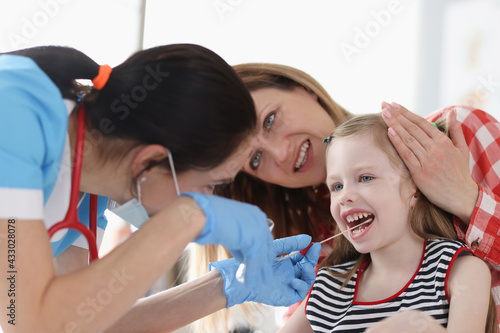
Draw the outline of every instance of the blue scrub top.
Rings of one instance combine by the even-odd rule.
[[[55,184],[61,180],[61,169],[69,164],[64,160],[63,153],[67,135],[68,117],[68,110],[58,88],[33,60],[27,57],[11,55],[0,55],[0,218],[43,219],[47,228],[59,221],[47,221],[47,202],[54,193]],[[51,240],[54,256],[58,255],[72,244],[80,234],[73,230],[68,230],[59,240]],[[101,233],[106,228],[107,222],[104,212],[106,208],[107,198],[98,197],[98,227]],[[87,194],[78,211],[80,221],[88,226],[89,208],[89,196]],[[65,211],[59,213],[65,215]],[[63,187],[68,188],[66,183]]]

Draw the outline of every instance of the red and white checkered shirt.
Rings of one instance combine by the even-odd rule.
[[[500,179],[500,123],[484,111],[467,106],[451,106],[433,113],[425,118],[433,122],[455,108],[457,112],[457,119],[461,124],[469,150],[469,166],[472,177],[479,186],[479,195],[469,225],[455,218],[454,222],[459,238],[465,241],[475,254],[486,261],[489,265],[492,276],[492,293],[495,301],[498,317],[500,321]]]

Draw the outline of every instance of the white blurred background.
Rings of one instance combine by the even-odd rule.
[[[0,0],[0,53],[26,47],[52,44],[72,46],[83,51],[101,63],[117,65],[138,49],[172,43],[197,43],[209,48],[219,54],[231,65],[247,62],[270,62],[290,65],[308,72],[322,84],[335,100],[353,113],[379,112],[381,101],[395,101],[422,115],[451,104],[468,104],[483,109],[500,119],[500,0],[289,0],[22,0],[18,1]],[[108,235],[100,254],[104,254],[126,235],[120,236],[123,225],[111,220]]]
[[[452,104],[468,104],[482,108],[496,116],[500,117],[500,66],[496,65],[500,57],[500,0],[359,0],[355,1],[325,0],[181,0],[29,0],[13,1],[1,0],[0,23],[0,52],[37,45],[52,44],[69,45],[82,50],[101,63],[118,64],[136,50],[161,44],[187,42],[200,44],[217,52],[230,64],[261,61],[287,64],[306,71],[316,78],[339,103],[354,113],[377,112],[381,101],[397,101],[423,116],[438,108]]]

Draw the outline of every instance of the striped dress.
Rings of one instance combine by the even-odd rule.
[[[306,315],[314,332],[363,332],[375,323],[400,311],[409,310],[421,310],[432,316],[446,328],[449,308],[449,301],[447,291],[447,280],[450,269],[454,261],[461,252],[470,254],[469,250],[460,241],[444,240],[425,240],[421,262],[416,272],[407,284],[398,292],[394,295],[381,301],[369,302],[359,302],[355,301],[357,290],[357,282],[367,264],[363,265],[351,278],[345,287],[339,290],[345,279],[332,276],[325,267],[318,272],[316,280],[306,306]],[[353,267],[355,262],[344,263],[328,268],[334,272],[343,273],[348,271]]]

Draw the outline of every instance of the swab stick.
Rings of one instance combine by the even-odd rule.
[[[364,224],[373,222],[370,220],[359,224],[351,228],[346,229],[346,230],[339,233],[320,242],[319,243],[321,244],[333,239],[347,232],[348,231],[355,229]],[[311,247],[313,243],[311,241],[311,243],[308,247],[303,250],[294,252],[289,254],[285,256],[281,256],[276,258],[276,261],[280,261],[286,259],[295,255],[302,252],[302,251],[307,252],[310,246]],[[302,254],[305,255],[305,253]]]

